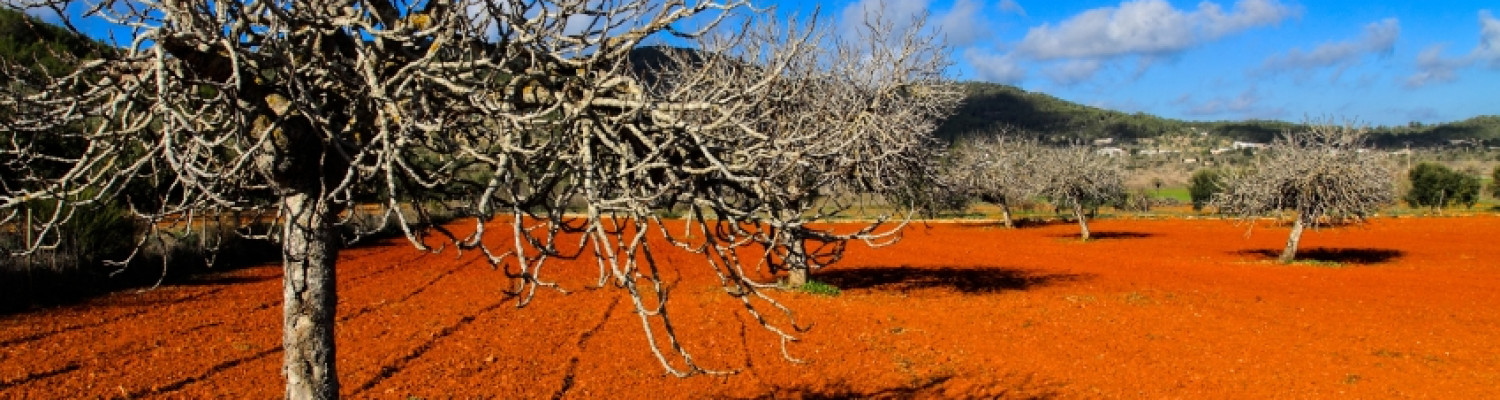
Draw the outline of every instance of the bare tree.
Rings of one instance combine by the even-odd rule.
[[[1215,195],[1215,202],[1222,212],[1248,219],[1279,211],[1292,212],[1295,217],[1288,241],[1278,260],[1284,263],[1292,262],[1295,258],[1302,233],[1306,227],[1316,228],[1327,219],[1345,219],[1362,220],[1378,208],[1392,203],[1395,199],[1392,175],[1386,159],[1377,153],[1362,150],[1365,129],[1351,124],[1339,125],[1314,121],[1306,131],[1286,131],[1271,147],[1269,152],[1249,169],[1230,172],[1224,176],[1224,191]]]
[[[755,281],[752,269],[807,271],[837,260],[849,240],[879,245],[895,239],[909,212],[885,215],[864,228],[843,232],[808,225],[852,208],[877,203],[930,173],[931,129],[957,105],[958,93],[943,81],[946,53],[927,31],[872,18],[861,37],[842,40],[799,23],[749,23],[724,36],[707,34],[746,7],[744,1],[475,0],[461,3],[309,0],[271,2],[115,1],[91,5],[86,17],[102,18],[136,30],[128,48],[60,77],[35,77],[0,94],[5,156],[36,167],[0,192],[1,225],[38,219],[37,237],[55,236],[75,207],[34,210],[35,199],[80,205],[114,200],[129,182],[151,181],[160,199],[124,199],[148,222],[191,213],[271,210],[281,228],[260,234],[281,241],[284,261],[284,367],[288,398],[334,398],[339,394],[334,343],[335,269],[339,248],[369,232],[346,224],[358,205],[381,205],[376,228],[395,227],[419,250],[436,251],[433,234],[462,250],[477,251],[514,281],[519,307],[529,304],[539,288],[563,289],[542,276],[548,260],[591,255],[599,269],[598,285],[619,287],[631,297],[652,352],[667,371],[680,377],[703,372],[673,332],[664,282],[646,236],[658,231],[683,248],[702,253],[728,292],[785,345],[795,338],[756,308],[769,304],[795,326],[791,311],[761,291],[775,284]],[[646,38],[663,33],[699,39],[697,52],[675,51],[646,78],[629,57]],[[426,199],[461,200],[471,213],[474,233],[462,237],[432,223]],[[672,235],[657,215],[676,206],[688,208],[696,240]],[[765,260],[740,260],[738,247],[764,247]],[[509,231],[499,243],[483,241],[492,226]],[[67,1],[35,0],[29,6],[63,9]],[[48,246],[39,239],[11,252],[26,253]],[[583,203],[582,217],[568,212],[571,202]]]
[[[935,173],[936,143],[929,133],[958,104],[957,88],[941,83],[948,56],[924,32],[921,18],[898,30],[896,22],[872,13],[857,38],[833,38],[825,31],[783,32],[772,23],[744,30],[743,36],[712,38],[700,47],[714,49],[708,55],[678,52],[667,75],[679,77],[651,91],[675,102],[694,103],[726,95],[725,90],[768,94],[742,108],[744,122],[696,135],[705,169],[684,171],[671,186],[674,198],[685,206],[709,242],[693,250],[709,254],[713,264],[739,267],[730,249],[745,240],[767,249],[764,265],[772,272],[786,270],[790,287],[805,284],[808,273],[837,260],[848,240],[860,240],[876,246],[889,243],[905,222],[886,226],[889,217],[905,220],[911,214],[879,216],[873,224],[847,233],[808,224],[869,205],[895,206],[895,210],[910,210],[915,204],[901,203],[917,181],[929,181]],[[764,286],[746,279],[745,271],[724,271],[733,293]],[[697,113],[695,125],[708,126],[720,113]],[[769,51],[768,45],[801,47],[799,52]],[[772,72],[763,65],[785,66]]]
[[[1099,154],[1089,148],[1081,146],[1048,149],[1036,160],[1038,193],[1051,199],[1056,206],[1070,208],[1080,227],[1081,240],[1089,240],[1091,235],[1087,222],[1086,209],[1110,202],[1125,194],[1123,173],[1115,158]]]
[[[1001,208],[1003,223],[1008,228],[1014,228],[1012,206],[1038,195],[1038,178],[1042,176],[1037,169],[1039,159],[1044,152],[1042,147],[1034,141],[1010,138],[1007,132],[971,139],[965,139],[954,145],[950,155],[950,163],[945,171],[945,181],[954,187],[961,194],[994,204]]]

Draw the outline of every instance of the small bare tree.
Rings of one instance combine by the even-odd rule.
[[[1124,195],[1124,175],[1115,158],[1097,153],[1088,147],[1080,146],[1046,149],[1036,162],[1038,193],[1051,199],[1055,206],[1070,208],[1079,225],[1081,240],[1088,240],[1092,237],[1087,222],[1086,209],[1108,203]]]
[[[149,182],[159,199],[124,199],[147,221],[219,211],[273,211],[280,229],[259,233],[282,243],[286,395],[290,398],[334,398],[339,394],[333,335],[338,249],[369,232],[347,223],[369,205],[381,206],[374,229],[395,227],[418,249],[434,252],[433,235],[465,251],[476,251],[513,281],[519,307],[529,304],[539,288],[563,289],[542,276],[548,260],[591,256],[599,269],[598,285],[620,288],[631,297],[654,356],[667,371],[680,377],[703,372],[675,334],[668,310],[667,288],[646,236],[658,231],[680,246],[704,255],[729,293],[785,345],[796,338],[761,315],[756,304],[792,312],[758,289],[776,287],[749,274],[756,265],[802,273],[837,260],[850,240],[879,245],[893,240],[911,211],[888,213],[864,228],[845,232],[809,225],[852,207],[874,203],[930,173],[931,131],[957,104],[958,92],[944,81],[945,49],[920,27],[901,31],[874,15],[861,37],[842,40],[797,22],[781,25],[746,14],[747,25],[721,36],[708,33],[746,8],[744,1],[473,0],[459,3],[320,0],[258,2],[108,0],[89,6],[85,18],[101,18],[136,30],[129,47],[62,76],[34,76],[0,91],[0,154],[26,165],[30,175],[7,181],[0,195],[0,226],[38,220],[35,240],[9,252],[24,253],[43,249],[80,204],[114,201],[130,182]],[[643,67],[630,59],[644,39],[664,33],[698,40],[696,52],[671,52],[668,63]],[[473,234],[461,236],[434,224],[424,200],[459,202],[472,213]],[[672,236],[658,214],[686,206],[702,241]],[[765,260],[740,260],[738,248],[762,246]],[[64,10],[65,0],[32,0],[23,5]],[[496,226],[504,233],[497,243],[485,231]],[[38,199],[58,206],[37,210]]]
[[[1280,211],[1294,213],[1292,230],[1278,261],[1290,264],[1295,258],[1302,233],[1307,227],[1317,228],[1328,219],[1361,221],[1380,207],[1393,203],[1395,194],[1390,167],[1386,159],[1377,152],[1369,152],[1362,149],[1365,129],[1352,124],[1337,124],[1313,122],[1307,130],[1284,132],[1267,153],[1248,169],[1228,173],[1224,178],[1224,191],[1216,195],[1214,202],[1222,212],[1249,219]]]
[[[1008,137],[1008,132],[962,140],[953,147],[945,173],[944,180],[962,196],[974,198],[1001,207],[1003,223],[1008,228],[1013,228],[1012,207],[1037,195],[1038,191],[1037,182],[1041,175],[1037,169],[1044,149],[1034,141]]]

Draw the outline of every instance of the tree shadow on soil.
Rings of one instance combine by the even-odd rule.
[[[1404,252],[1398,250],[1366,248],[1314,248],[1297,251],[1296,261],[1311,261],[1347,264],[1371,265],[1391,262],[1404,256]],[[1256,249],[1234,252],[1234,254],[1244,256],[1252,256],[1275,261],[1280,255],[1282,250],[1268,249]]]
[[[876,266],[830,269],[816,273],[813,279],[847,290],[866,289],[905,292],[924,289],[945,288],[968,294],[984,294],[1027,289],[1062,282],[1073,282],[1091,278],[1091,275],[1069,274],[1048,274],[1034,271],[986,266],[961,266],[915,267],[905,265],[900,267]]]
[[[1016,229],[1026,229],[1069,224],[1070,222],[1065,220],[1053,218],[1019,218],[1011,220]],[[960,222],[955,225],[965,228],[1005,228],[1003,221],[995,220],[997,221],[969,222]]]
[[[1005,382],[989,382],[980,386],[971,386],[953,381],[956,377],[952,375],[941,375],[920,379],[915,379],[908,384],[892,387],[869,389],[860,389],[843,382],[831,384],[776,388],[759,395],[745,399],[780,399],[785,398],[808,399],[899,399],[922,398],[967,399],[992,399],[996,398],[1017,399],[1049,399],[1059,396],[1055,389],[1056,385],[1037,382],[1032,378],[1016,379],[1009,379]],[[949,384],[966,385],[963,389],[956,392],[947,388]]]
[[[1152,233],[1121,231],[1096,231],[1091,233],[1089,240],[1139,239],[1150,238],[1158,235]],[[1068,233],[1070,234],[1054,235],[1051,237],[1070,239],[1079,239],[1082,235],[1078,233]]]

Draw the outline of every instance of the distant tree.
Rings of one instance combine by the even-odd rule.
[[[1189,183],[1189,193],[1194,211],[1201,211],[1212,199],[1214,195],[1222,191],[1223,180],[1219,171],[1215,169],[1203,169],[1194,173],[1191,177]]]
[[[1034,141],[1014,138],[1008,127],[998,133],[960,140],[950,154],[950,161],[944,177],[948,184],[961,196],[970,197],[1000,206],[1003,222],[1007,228],[1014,228],[1012,206],[1037,195],[1037,160],[1043,149]]]
[[[1287,264],[1294,260],[1305,227],[1316,227],[1328,218],[1362,220],[1379,207],[1392,203],[1395,196],[1389,167],[1379,152],[1368,152],[1361,149],[1365,130],[1354,126],[1315,123],[1305,130],[1284,132],[1264,156],[1248,169],[1226,174],[1224,190],[1214,199],[1221,211],[1249,219],[1277,211],[1287,211],[1295,214],[1292,230],[1279,260]]]
[[[1070,208],[1079,225],[1081,240],[1091,239],[1085,209],[1112,202],[1125,194],[1123,171],[1115,158],[1098,154],[1090,148],[1081,145],[1062,148],[1049,148],[1042,151],[1036,162],[1036,182],[1038,194],[1052,200],[1055,205]]]
[[[1440,164],[1428,163],[1421,163],[1409,171],[1408,178],[1412,186],[1403,199],[1413,207],[1427,207],[1437,212],[1451,204],[1461,204],[1471,207],[1477,203],[1481,185],[1479,178],[1465,173],[1453,170]]]
[[[1494,198],[1500,199],[1500,166],[1497,166],[1492,172],[1491,176],[1491,180],[1489,188],[1490,195]]]

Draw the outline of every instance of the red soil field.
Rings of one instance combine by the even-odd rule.
[[[1248,237],[1246,226],[1218,220],[1103,220],[1092,225],[1102,239],[1078,243],[1074,224],[1057,224],[1013,230],[977,223],[912,225],[898,245],[878,250],[853,248],[846,260],[813,276],[844,289],[837,298],[792,292],[778,294],[811,327],[790,350],[807,364],[784,362],[773,334],[764,331],[723,291],[699,257],[658,247],[677,286],[671,305],[684,344],[704,367],[739,370],[735,376],[667,377],[647,350],[638,321],[621,290],[584,290],[595,278],[592,265],[550,267],[573,295],[544,291],[525,309],[501,293],[509,282],[470,253],[421,254],[401,242],[346,250],[340,262],[339,365],[344,394],[359,398],[762,398],[766,397],[1129,398],[1500,398],[1500,245],[1500,217],[1379,219],[1369,224],[1310,232],[1304,237],[1304,257],[1339,262],[1281,265],[1269,261],[1285,239],[1285,227],[1259,226]],[[73,306],[0,317],[0,398],[273,398],[281,395],[279,266],[239,270],[153,291],[116,293]]]

